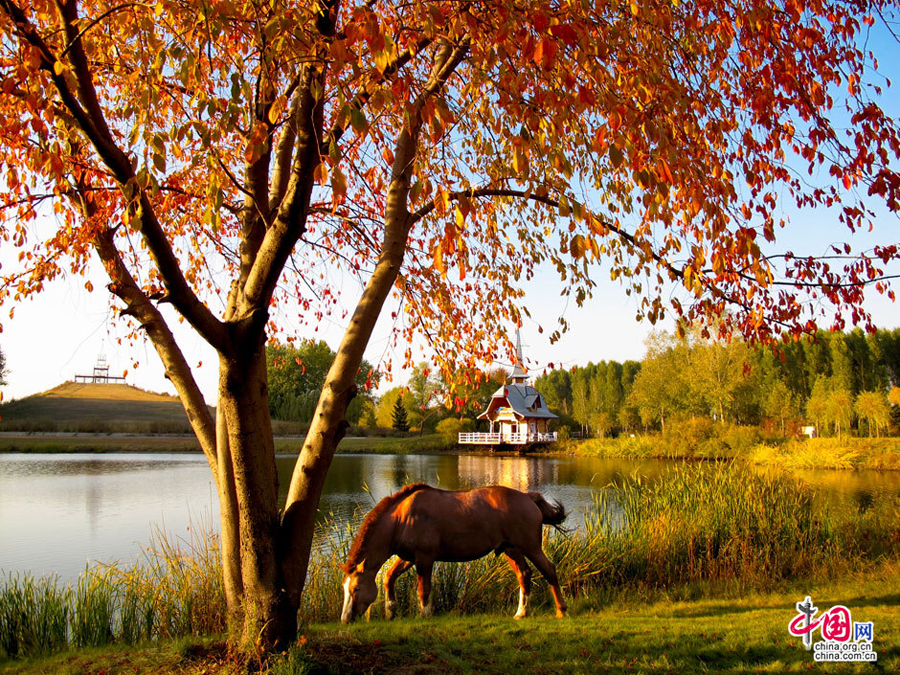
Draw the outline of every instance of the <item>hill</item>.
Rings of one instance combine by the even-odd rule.
[[[115,432],[144,434],[163,433],[192,433],[185,413],[178,398],[143,390],[126,384],[100,384],[67,382],[45,392],[0,405],[0,431],[108,433]]]

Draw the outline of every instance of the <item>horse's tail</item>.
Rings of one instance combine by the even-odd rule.
[[[567,530],[561,526],[568,514],[564,506],[557,500],[549,501],[543,497],[543,495],[537,492],[530,492],[528,495],[538,507],[542,514],[542,523],[552,526],[561,532],[566,532]]]

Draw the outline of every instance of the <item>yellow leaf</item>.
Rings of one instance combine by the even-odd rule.
[[[576,234],[572,239],[570,243],[570,253],[575,259],[579,259],[584,256],[586,250],[584,237],[580,234]]]
[[[443,263],[443,256],[442,247],[439,242],[435,247],[433,251],[433,265],[434,269],[438,271],[444,277],[446,273]]]
[[[61,61],[56,60],[53,64],[53,68],[54,74],[58,76],[62,75],[66,68],[66,65]]]
[[[287,100],[285,96],[281,95],[275,99],[268,111],[268,121],[272,124],[276,124],[284,110],[287,108]]]
[[[335,167],[332,172],[331,181],[333,193],[333,197],[335,201],[341,201],[346,194],[347,186],[347,182],[345,176],[339,167]]]
[[[328,169],[324,162],[320,162],[316,167],[314,171],[314,180],[318,183],[324,185],[328,178]]]

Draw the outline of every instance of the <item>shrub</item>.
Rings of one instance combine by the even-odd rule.
[[[438,423],[435,430],[450,444],[457,444],[459,433],[473,432],[475,428],[475,421],[470,419],[447,418]]]

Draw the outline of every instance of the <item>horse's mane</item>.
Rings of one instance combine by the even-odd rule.
[[[365,518],[348,554],[347,562],[344,566],[344,571],[348,573],[366,558],[366,544],[371,531],[382,516],[395,505],[410,495],[420,490],[430,488],[427,484],[417,483],[403,487],[395,493],[382,499]]]

